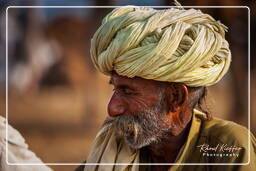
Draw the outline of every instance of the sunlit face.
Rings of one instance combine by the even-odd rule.
[[[148,80],[140,78],[129,78],[113,74],[111,78],[110,82],[114,87],[114,91],[109,103],[108,108],[108,112],[110,116],[110,119],[114,126],[117,135],[123,137],[126,142],[133,148],[137,149],[159,141],[172,127],[170,124],[166,124],[168,119],[167,114],[168,110],[165,93],[163,88],[161,88],[161,83],[152,80]]]

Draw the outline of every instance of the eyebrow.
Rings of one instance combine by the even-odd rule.
[[[123,89],[129,89],[134,91],[137,90],[125,84],[121,84],[116,86],[118,87],[116,88]],[[113,81],[112,78],[111,78],[108,83],[112,85],[113,85]]]
[[[127,85],[123,84],[122,85],[118,85],[117,88],[122,89],[126,89],[135,90]]]

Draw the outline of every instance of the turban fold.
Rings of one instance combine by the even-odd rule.
[[[181,82],[193,87],[213,85],[219,81],[228,70],[231,60],[231,54],[228,43],[225,39],[225,32],[228,28],[214,19],[210,15],[202,13],[200,10],[190,9],[186,10],[181,8],[174,8],[159,10],[147,7],[125,6],[113,10],[103,19],[102,24],[95,33],[91,41],[91,47],[90,51],[92,60],[96,68],[103,73],[109,75],[114,71],[120,75],[132,78],[136,76],[142,78],[168,82]]]

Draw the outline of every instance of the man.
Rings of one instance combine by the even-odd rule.
[[[247,129],[235,123],[211,117],[209,113],[202,111],[201,103],[206,94],[206,87],[215,84],[224,76],[228,69],[231,61],[231,55],[228,43],[225,39],[226,26],[198,10],[177,8],[158,10],[142,7],[127,6],[115,9],[105,17],[101,25],[92,38],[91,47],[91,56],[95,66],[99,71],[110,76],[110,83],[114,86],[113,95],[109,102],[108,109],[109,116],[104,123],[102,128],[97,135],[87,159],[87,163],[98,163],[105,164],[114,163],[110,165],[91,165],[85,166],[84,170],[95,171],[117,171],[130,170],[135,171],[148,170],[154,171],[217,170],[238,170],[251,171],[256,170],[255,160],[256,142],[252,134],[249,138]]]

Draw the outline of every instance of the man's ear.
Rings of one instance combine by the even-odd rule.
[[[171,83],[168,87],[167,92],[168,106],[170,106],[170,110],[173,112],[177,110],[178,108],[182,108],[188,105],[189,101],[189,96],[188,89],[185,84],[179,83]]]
[[[169,109],[170,115],[169,115],[172,121],[175,126],[171,131],[172,135],[176,136],[180,134],[182,132],[189,122],[192,116],[188,109],[189,105],[189,94],[188,89],[185,84],[179,83],[175,83],[170,85],[168,91],[167,90],[169,97],[168,96],[169,104]]]

